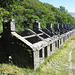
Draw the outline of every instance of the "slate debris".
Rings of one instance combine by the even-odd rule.
[[[6,71],[2,71],[2,74],[6,74]]]
[[[62,57],[62,55],[59,56]]]
[[[62,64],[67,67],[69,66],[67,62],[66,64]]]
[[[11,73],[11,75],[17,75],[17,73]]]

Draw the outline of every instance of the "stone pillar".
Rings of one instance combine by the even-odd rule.
[[[55,50],[59,49],[58,48],[58,40],[56,40],[55,43]]]
[[[46,28],[48,29],[51,37],[55,35],[54,30],[52,27],[52,23],[48,24],[47,24]]]
[[[63,38],[60,38],[60,46],[64,45],[63,44]]]
[[[15,31],[15,20],[13,19],[9,21],[5,20],[3,23],[3,34],[6,35],[4,34],[9,34],[13,31]]]
[[[67,25],[65,24],[63,24],[64,32],[65,34],[67,31]]]
[[[58,35],[60,34],[59,25],[60,24],[54,24],[54,26],[55,34]]]
[[[69,38],[69,32],[68,34],[68,40]]]
[[[52,47],[52,53],[54,53],[56,49],[55,48],[55,42],[53,42]]]
[[[60,33],[61,34],[65,33],[64,32],[63,24],[61,24],[59,25]]]
[[[37,67],[38,69],[39,63],[39,51],[37,50],[38,51],[34,51],[33,54],[34,65],[34,69],[35,71]]]
[[[36,18],[35,21],[33,24],[33,31],[37,31],[40,30],[40,24],[37,20]]]
[[[59,41],[59,47],[57,48],[60,48],[61,44],[61,39],[59,39],[58,43]]]
[[[72,32],[69,32],[69,39],[70,37],[70,33]]]
[[[61,45],[63,45],[63,38],[61,38]]]
[[[12,43],[11,45],[12,39],[11,32],[14,31],[15,31],[15,20],[13,19],[9,21],[5,20],[3,23],[3,36],[2,34],[3,44],[4,50],[8,58],[8,55],[11,55],[12,51],[12,47],[11,49]]]
[[[68,40],[67,36],[67,32],[65,36],[65,41],[67,41]]]
[[[63,44],[65,41],[65,35],[63,38]]]
[[[39,49],[39,64],[44,62],[44,49],[43,47],[40,51]]]
[[[46,28],[50,30],[51,28],[52,30],[52,23],[48,24],[47,24]]]
[[[54,30],[59,29],[59,24],[54,24],[54,29],[56,29]]]
[[[61,29],[63,29],[63,24],[60,24],[59,27]]]
[[[56,40],[57,47],[55,48],[59,48],[59,45],[60,41],[58,40]]]
[[[42,56],[44,59],[44,48],[42,48]]]
[[[39,31],[41,27],[40,26],[40,21],[38,24],[38,29]]]
[[[47,48],[47,57],[51,56],[50,55],[50,45],[48,45]]]
[[[55,46],[57,49],[57,41],[55,41]]]
[[[10,28],[13,33],[15,30],[15,20],[13,18],[10,22],[11,27]]]
[[[64,37],[64,42],[67,41],[67,33]]]
[[[58,48],[60,48],[60,39],[58,39]]]

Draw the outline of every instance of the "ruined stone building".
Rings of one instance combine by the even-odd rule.
[[[54,24],[54,28],[53,29],[52,24],[47,24],[46,28],[41,29],[40,24],[36,19],[35,22],[33,24],[33,30],[29,29],[25,29],[25,31],[24,31],[20,34],[16,33],[15,26],[15,21],[13,18],[11,21],[7,21],[3,22],[3,28],[2,39],[1,37],[2,41],[2,44],[1,44],[3,48],[3,52],[5,57],[4,60],[9,60],[9,56],[13,57],[12,58],[13,63],[16,65],[23,67],[27,67],[34,68],[35,71],[40,65],[40,64],[44,62],[45,58],[50,56],[52,54],[59,48],[63,45],[63,43],[69,39],[75,32],[74,26],[73,26],[70,24]]]

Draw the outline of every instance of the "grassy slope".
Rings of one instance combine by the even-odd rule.
[[[49,61],[45,63],[45,66],[44,64],[41,68],[40,67],[38,72],[41,71],[42,73],[41,74],[39,73],[41,75],[69,75],[69,61],[68,63],[69,55],[70,50],[71,52],[72,47],[75,42],[75,38],[74,40],[75,36],[75,34],[73,37],[68,40],[68,41],[64,43],[62,47],[59,49],[58,49],[56,53],[49,57],[50,58],[46,60]],[[71,60],[74,60],[75,56],[74,58]]]
[[[74,47],[72,54],[72,61],[71,59],[72,63],[72,67],[73,65],[75,68],[75,49]],[[73,75],[75,75],[75,69],[72,69]],[[75,38],[73,39],[74,41],[75,39]]]
[[[48,58],[46,58],[45,63],[40,65],[40,67],[35,71],[34,71],[30,69],[20,68],[14,65],[8,64],[0,64],[1,65],[3,66],[0,66],[0,75],[2,75],[2,71],[5,71],[7,73],[4,75],[10,74],[8,75],[13,75],[10,73],[16,73],[18,75],[69,75],[69,61],[68,63],[69,56],[69,52],[70,52],[72,47],[75,42],[75,35],[71,37],[68,41],[64,43],[62,47],[55,52],[57,53],[55,53]],[[73,53],[72,56],[73,54],[72,62],[75,63],[75,61],[74,58],[75,60],[75,56]],[[75,53],[75,50],[72,51]],[[75,73],[74,71],[73,69],[73,73]]]

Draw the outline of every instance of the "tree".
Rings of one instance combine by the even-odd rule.
[[[65,8],[66,7],[60,6],[59,10],[63,13],[66,13]]]
[[[75,24],[75,18],[73,18],[69,13],[68,15],[68,11],[64,8],[66,7],[60,6],[60,8],[57,8],[52,5],[51,5],[48,3],[43,3],[37,0],[0,0],[0,24],[2,24],[3,19],[10,19],[14,18],[16,23],[15,26],[16,24],[16,29],[19,31],[21,31],[25,29],[26,28],[31,28],[32,30],[32,25],[35,20],[36,17],[41,24],[42,29],[43,28],[46,27],[47,22],[48,23],[66,23]],[[0,30],[2,28],[1,26]]]

